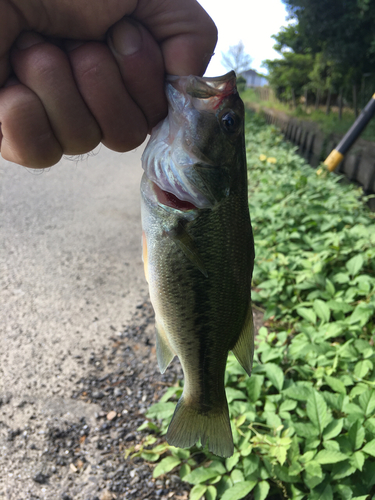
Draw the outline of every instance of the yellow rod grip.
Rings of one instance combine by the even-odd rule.
[[[335,169],[343,159],[345,157],[340,152],[335,149],[334,148],[324,162],[330,172],[334,171]]]

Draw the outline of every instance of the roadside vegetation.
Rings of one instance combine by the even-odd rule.
[[[269,73],[269,82],[279,100],[296,109],[301,103],[317,109],[324,104],[327,116],[331,111],[331,107],[335,105],[338,121],[344,120],[343,109],[349,107],[353,110],[354,116],[358,116],[359,110],[365,106],[375,91],[375,44],[374,40],[375,12],[375,3],[368,0],[353,0],[349,2],[342,0],[283,0],[288,12],[290,24],[272,37],[277,41],[274,47],[281,57],[263,62]]]
[[[238,500],[246,497],[256,500],[375,500],[375,366],[374,340],[375,328],[375,217],[367,208],[358,188],[341,182],[339,177],[321,170],[320,175],[295,153],[295,148],[284,141],[278,131],[253,114],[247,122],[247,150],[249,173],[249,200],[255,239],[256,257],[253,285],[253,304],[265,312],[265,322],[257,337],[253,373],[249,379],[232,354],[228,358],[226,384],[235,448],[234,456],[226,459],[219,458],[197,446],[183,450],[170,446],[162,440],[182,389],[182,382],[168,388],[161,400],[150,408],[142,428],[146,432],[142,442],[127,451],[127,456],[139,456],[155,465],[154,478],[177,470],[182,480],[191,485],[190,500]]]
[[[333,107],[328,115],[326,112],[326,107],[321,105],[316,108],[311,102],[307,107],[303,102],[298,102],[294,108],[291,103],[278,100],[271,88],[253,89],[249,88],[241,92],[241,97],[246,104],[253,105],[260,109],[265,108],[278,110],[290,116],[306,121],[312,121],[318,124],[320,130],[328,136],[333,133],[343,135],[347,132],[354,122],[356,118],[353,110],[349,106],[343,107],[340,120],[337,106]],[[375,119],[372,119],[361,134],[361,138],[370,141],[375,141]]]

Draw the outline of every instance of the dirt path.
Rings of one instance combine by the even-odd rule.
[[[141,176],[140,157],[142,149],[121,156],[102,147],[98,153],[78,162],[65,160],[47,172],[33,172],[0,160],[0,487],[0,497],[9,500],[61,498],[62,490],[52,476],[43,484],[35,480],[43,468],[47,428],[53,420],[78,422],[83,417],[90,426],[101,406],[71,399],[72,392],[81,378],[87,375],[97,353],[108,346],[110,337],[124,330],[139,303],[147,296],[146,284],[143,276],[140,245],[141,238],[139,184]],[[74,498],[86,498],[77,493]]]

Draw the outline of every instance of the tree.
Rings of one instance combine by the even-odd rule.
[[[271,60],[267,60],[263,63],[267,68],[269,72],[269,81],[279,98],[288,100],[292,99],[294,107],[296,104],[296,98],[300,97],[304,92],[304,87],[309,83],[309,75],[313,68],[314,61],[311,54],[296,54],[293,52],[285,52],[283,55],[284,59]]]
[[[222,52],[222,63],[226,68],[230,70],[234,70],[237,76],[239,76],[246,70],[250,69],[251,64],[253,59],[245,51],[244,43],[240,40],[237,45],[231,46],[226,54]]]

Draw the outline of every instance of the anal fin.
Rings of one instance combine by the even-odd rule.
[[[161,373],[163,374],[173,359],[175,354],[172,350],[169,342],[167,338],[164,330],[157,321],[156,323],[156,351],[159,368]]]
[[[253,360],[254,350],[254,329],[252,307],[250,302],[248,309],[243,328],[239,337],[232,351],[238,361],[250,377],[251,373]]]

